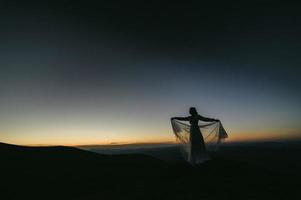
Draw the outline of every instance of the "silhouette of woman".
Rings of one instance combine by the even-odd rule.
[[[210,159],[208,152],[207,152],[203,136],[202,135],[200,129],[198,125],[198,121],[213,122],[219,122],[219,120],[210,118],[202,117],[204,116],[199,115],[195,107],[190,107],[189,112],[191,116],[185,117],[174,117],[170,119],[172,120],[189,121],[191,125],[190,128],[189,142],[188,157],[188,162],[189,162],[194,165],[202,163]]]

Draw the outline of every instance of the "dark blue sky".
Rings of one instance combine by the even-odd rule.
[[[149,3],[122,1],[107,2],[87,1],[14,2],[4,1],[1,6],[0,57],[0,139],[7,142],[27,144],[75,144],[172,140],[169,118],[176,115],[186,115],[189,106],[197,106],[201,114],[221,119],[233,139],[282,138],[294,136],[300,133],[301,102],[300,63],[301,43],[299,37],[301,33],[301,18],[298,5],[286,3],[278,4],[272,1],[232,2],[196,3],[166,3],[160,1]]]

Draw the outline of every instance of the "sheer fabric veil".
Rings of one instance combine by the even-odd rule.
[[[188,162],[192,162],[190,158],[191,158],[192,154],[194,155],[192,156],[198,156],[198,161],[199,159],[201,164],[201,162],[209,159],[209,155],[205,152],[198,152],[196,153],[192,152],[194,148],[193,149],[191,145],[194,143],[191,140],[190,133],[191,129],[191,125],[175,119],[172,119],[171,122],[173,131],[177,140],[179,143],[184,157]],[[223,141],[224,139],[228,137],[228,136],[220,121],[216,122],[203,122],[199,121],[199,125],[200,133],[202,136],[204,140],[199,143],[199,145],[203,145],[205,146],[202,151],[217,151],[220,145]],[[195,163],[190,163],[193,164],[197,164]]]

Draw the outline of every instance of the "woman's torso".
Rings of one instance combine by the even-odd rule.
[[[189,123],[190,121],[191,127],[198,127],[198,123],[199,117],[197,116],[190,116]]]

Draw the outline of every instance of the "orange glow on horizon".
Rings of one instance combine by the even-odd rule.
[[[138,144],[148,144],[177,143],[173,134],[166,133],[164,137],[156,137],[155,139],[150,136],[148,137],[139,138],[135,139],[136,138],[125,137],[118,139],[108,140],[100,140],[94,139],[86,140],[83,138],[74,139],[67,138],[59,142],[55,139],[49,140],[46,142],[32,142],[30,143],[25,141],[7,140],[2,140],[2,142],[20,145],[33,146],[58,146],[56,145],[68,146],[103,145],[115,145]],[[288,133],[283,134],[265,131],[265,132],[248,132],[242,133],[235,132],[233,133],[229,132],[229,138],[226,139],[226,142],[236,142],[269,141],[280,140],[297,139],[301,139],[300,135],[298,131],[291,131]]]

